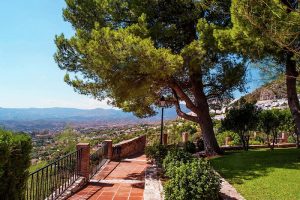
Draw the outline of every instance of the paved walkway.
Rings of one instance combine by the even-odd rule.
[[[145,155],[137,156],[129,159],[125,159],[120,162],[109,162],[102,171],[97,173],[91,180],[90,183],[74,195],[69,198],[69,200],[133,200],[143,200],[143,195],[145,183],[145,171],[148,165],[146,159]]]

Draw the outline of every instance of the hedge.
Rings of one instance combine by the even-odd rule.
[[[18,200],[24,199],[27,179],[29,173],[28,169],[30,165],[30,155],[32,148],[31,137],[25,134],[14,133],[6,130],[0,129],[0,195],[1,199]]]

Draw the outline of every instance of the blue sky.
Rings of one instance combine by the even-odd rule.
[[[15,1],[1,1],[0,4],[0,101],[0,107],[13,108],[42,107],[59,107],[94,108],[98,107],[107,108],[111,108],[104,102],[99,102],[86,96],[80,95],[73,91],[73,88],[63,82],[64,72],[59,69],[54,61],[53,56],[56,50],[54,42],[54,38],[56,34],[64,33],[67,37],[73,34],[72,26],[62,19],[62,9],[65,5],[64,0],[17,0]],[[258,81],[251,81],[248,85],[250,91],[257,86]],[[256,78],[259,74],[255,71],[250,79]]]
[[[0,73],[0,107],[63,107],[92,108],[101,107],[108,108],[105,102],[99,102],[88,97],[75,93],[71,87],[63,82],[64,72],[59,69],[54,61],[53,56],[56,50],[54,42],[55,34],[59,34],[63,32],[66,36],[71,36],[73,32],[72,27],[62,19],[62,9],[65,5],[63,0],[19,0],[15,1],[1,1],[0,4]]]

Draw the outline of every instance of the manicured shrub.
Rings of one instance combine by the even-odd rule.
[[[188,141],[183,144],[183,149],[188,152],[194,154],[192,153],[196,153],[196,145],[192,142]]]
[[[183,163],[178,166],[174,167],[172,176],[170,180],[168,180],[164,186],[165,198],[167,200],[199,200],[197,199],[206,200],[212,200],[219,199],[220,182],[220,178],[215,173],[212,169],[207,161],[203,159],[192,159],[192,161],[185,163]]]
[[[254,139],[254,140],[259,142],[260,144],[264,144],[265,140],[262,136],[256,136]]]
[[[171,177],[172,176],[174,167],[179,166],[183,163],[186,163],[192,160],[193,158],[192,154],[189,153],[181,149],[177,148],[173,148],[173,149],[169,151],[166,157],[164,158],[163,163],[163,167],[165,171],[167,176]]]
[[[228,144],[231,145],[240,145],[241,143],[240,138],[238,134],[232,131],[223,131],[225,132],[218,133],[216,136],[217,141],[220,146],[225,145],[225,141],[226,137],[230,137],[231,139],[230,143]]]
[[[296,143],[296,138],[291,135],[291,136],[288,137],[287,142],[290,143]]]
[[[168,151],[167,147],[158,143],[156,143],[151,146],[146,146],[145,151],[145,155],[146,155],[148,159],[156,161],[157,165],[161,166],[164,158],[165,158],[168,152]]]
[[[25,193],[27,178],[29,173],[28,169],[30,165],[30,154],[32,147],[31,143],[31,139],[28,135],[22,134],[16,134],[9,131],[4,130],[0,130],[0,198],[3,199],[17,200],[21,200],[25,198]]]
[[[259,141],[255,140],[249,140],[249,145],[260,145],[263,144]]]

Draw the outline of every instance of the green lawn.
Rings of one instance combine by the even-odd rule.
[[[211,159],[210,161],[215,170],[217,171],[227,180],[248,200],[300,200],[300,149],[276,149],[273,151],[266,149],[262,150],[251,150],[248,152],[241,151],[235,152],[230,152],[221,157]]]

